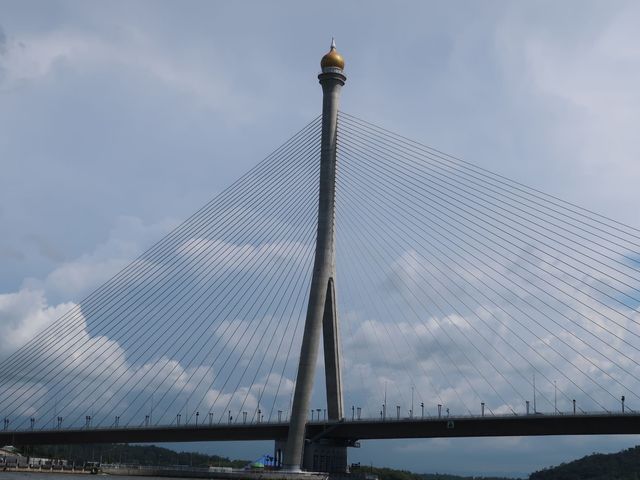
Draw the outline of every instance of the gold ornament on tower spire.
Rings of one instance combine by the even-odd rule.
[[[335,41],[332,37],[332,41],[330,51],[324,55],[321,61],[321,67],[323,70],[327,68],[337,68],[343,70],[345,62],[342,56],[336,51]]]

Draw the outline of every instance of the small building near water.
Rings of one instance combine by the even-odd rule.
[[[11,446],[5,446],[0,448],[0,466],[3,467],[11,466],[14,467],[20,465],[24,466],[27,465],[28,461],[27,457],[24,457],[15,447]]]

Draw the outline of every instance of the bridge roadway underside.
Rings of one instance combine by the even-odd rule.
[[[377,421],[368,420],[333,422],[312,422],[307,424],[306,435],[309,439],[329,438],[349,440],[420,438],[515,436],[625,434],[640,434],[640,414],[604,414],[600,415],[549,415],[470,417],[455,417],[436,419],[412,419]],[[4,431],[0,432],[0,445],[70,444],[91,443],[143,443],[217,441],[275,440],[287,438],[288,424],[284,423],[253,424],[164,426],[132,428],[99,428]]]

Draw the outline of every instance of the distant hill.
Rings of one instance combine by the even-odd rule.
[[[241,468],[248,464],[250,460],[232,460],[226,457],[193,452],[177,452],[166,448],[150,445],[107,444],[101,445],[69,445],[24,447],[20,448],[24,455],[52,458],[63,458],[81,465],[87,461],[100,461],[104,463],[120,463],[159,466],[187,465],[196,467],[219,466]]]
[[[356,467],[351,469],[353,473],[360,471],[364,473],[372,473],[377,475],[380,480],[514,480],[500,477],[480,477],[476,476],[472,477],[467,477],[445,474],[419,474],[403,470],[398,470],[389,468],[362,466],[360,467]]]
[[[530,474],[529,480],[640,480],[640,445],[620,452],[611,454],[592,454],[571,462],[548,468]]]
[[[225,457],[194,452],[177,452],[166,448],[150,445],[108,444],[98,445],[79,445],[24,446],[18,448],[24,455],[58,459],[63,458],[78,464],[83,464],[88,461],[98,461],[104,463],[120,463],[159,466],[189,465],[195,467],[218,466],[241,468],[248,464],[250,460],[233,460]],[[381,467],[353,466],[352,472],[372,473],[376,474],[380,480],[513,480],[504,478],[492,477],[466,477],[444,474],[419,474],[408,471]]]
[[[159,466],[190,465],[195,467],[218,466],[241,468],[248,464],[250,460],[233,460],[225,457],[194,452],[177,452],[166,448],[149,445],[107,444],[105,445],[71,445],[24,447],[20,448],[24,455],[52,458],[64,458],[79,464],[89,461],[101,461],[105,463],[122,463]],[[640,445],[614,454],[593,454],[574,461],[541,470],[531,474],[528,480],[640,480]],[[380,480],[508,480],[504,478],[492,477],[466,477],[444,474],[418,474],[409,471],[378,467],[361,466],[352,470],[376,474]]]

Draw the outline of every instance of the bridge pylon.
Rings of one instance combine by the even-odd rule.
[[[323,334],[328,419],[337,421],[343,418],[343,405],[338,322],[335,285],[335,189],[338,104],[341,90],[347,79],[344,73],[344,61],[332,42],[331,49],[321,60],[322,71],[318,76],[323,92],[323,101],[318,218],[315,258],[293,402],[288,436],[284,452],[284,468],[295,472],[301,468],[336,472],[346,471],[347,465],[346,445],[334,444],[327,438],[310,443],[305,447],[305,431],[317,361],[321,329]],[[323,458],[322,464],[318,464],[313,458]]]

